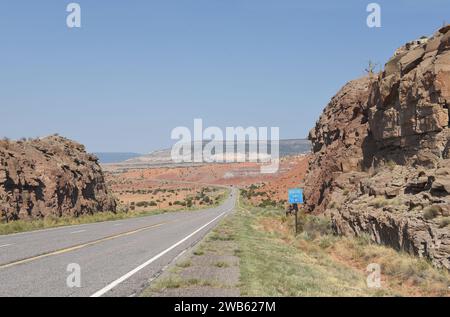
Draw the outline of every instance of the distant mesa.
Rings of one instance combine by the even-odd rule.
[[[171,154],[171,149],[165,149],[159,150],[146,155],[132,157],[121,162],[110,162],[113,163],[119,163],[117,164],[111,164],[126,168],[146,167],[159,166],[188,165],[192,165],[193,163],[176,164],[172,159]],[[311,152],[311,142],[306,139],[290,139],[288,140],[280,140],[279,147],[281,157],[304,154]],[[246,146],[245,154],[248,158],[250,154],[249,149],[249,142],[245,142],[245,148]],[[194,151],[195,143],[191,143],[192,154]],[[104,166],[111,165],[102,163],[108,163],[99,159]],[[208,142],[209,141],[203,141],[202,149]],[[235,146],[237,146],[237,142],[235,142]]]

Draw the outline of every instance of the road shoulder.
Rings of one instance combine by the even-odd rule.
[[[146,297],[235,297],[240,296],[239,285],[240,270],[239,265],[239,258],[235,255],[237,248],[237,244],[234,239],[231,229],[228,225],[233,216],[228,216],[198,244],[177,258],[159,277],[152,281],[150,286],[142,292],[141,296]]]

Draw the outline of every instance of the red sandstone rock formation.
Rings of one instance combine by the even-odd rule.
[[[378,77],[369,77],[350,82],[330,102],[310,135],[314,152],[306,179],[306,205],[309,211],[330,213],[335,231],[340,234],[355,235],[369,234],[372,240],[431,260],[437,266],[450,269],[450,139],[449,116],[450,94],[450,26],[446,26],[431,37],[411,42],[397,50]]]
[[[75,216],[103,211],[116,211],[116,202],[108,193],[102,172],[96,157],[85,152],[84,146],[61,137],[53,136],[37,140],[12,142],[7,140],[0,141],[0,218],[4,221],[23,219],[37,219],[49,216],[59,217],[64,215]]]

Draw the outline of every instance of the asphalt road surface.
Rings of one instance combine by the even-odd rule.
[[[147,285],[149,280],[159,272],[185,250],[196,243],[220,221],[225,215],[233,210],[236,202],[237,192],[232,190],[229,198],[219,207],[197,211],[167,213],[159,215],[98,223],[57,228],[31,232],[0,236],[0,296],[56,296],[60,297],[73,296],[93,297],[108,296],[132,296],[137,294]]]

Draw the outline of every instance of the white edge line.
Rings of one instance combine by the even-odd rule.
[[[102,289],[98,291],[89,297],[100,297],[108,292],[118,285],[126,280],[147,266],[166,254],[183,243],[202,230],[221,217],[229,211],[225,211],[215,218],[192,233],[157,255],[146,262],[137,267],[111,283]]]
[[[0,245],[0,248],[11,246],[14,244],[6,244],[4,245]]]
[[[73,234],[85,232],[88,230],[77,230],[79,231],[70,232],[70,234]]]

